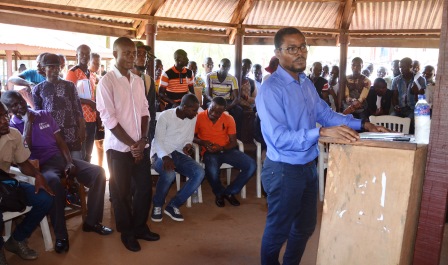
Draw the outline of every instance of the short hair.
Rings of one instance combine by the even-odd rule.
[[[207,64],[209,60],[212,61],[214,60],[210,57],[207,57],[205,58],[203,63],[206,64]]]
[[[177,54],[185,56],[187,56],[187,52],[186,51],[182,49],[179,49],[174,52],[174,56]]]
[[[223,64],[227,62],[231,63],[229,59],[227,58],[223,58],[222,60],[221,58],[220,64]]]
[[[301,31],[296,28],[292,27],[287,27],[285,28],[279,29],[275,35],[274,40],[274,44],[276,49],[280,48],[280,47],[283,43],[283,39],[285,35],[289,35],[298,34],[304,36],[304,35]]]
[[[374,83],[378,83],[376,82],[383,84],[387,89],[387,81],[386,83],[385,79],[381,78],[376,78],[374,81]]]
[[[189,60],[188,65],[195,64],[197,65],[198,64],[194,61],[190,61]]]
[[[45,56],[46,55],[50,53],[46,52],[42,52],[44,53],[40,53],[36,58],[36,61],[39,63],[41,63],[42,60]]]
[[[412,59],[408,57],[406,57],[402,59],[401,58],[400,63],[404,64],[402,63],[406,63],[409,64],[412,68]]]
[[[19,92],[18,92],[14,90],[7,90],[1,94],[1,102],[6,105],[5,106],[9,107],[9,102],[10,102],[12,98],[17,97],[15,98],[20,98],[22,97]]]
[[[352,59],[352,63],[354,63],[356,61],[361,62],[359,63],[363,64],[363,62],[362,58],[358,57],[356,57]]]
[[[7,110],[8,112],[8,107],[2,102],[0,102],[0,106],[2,106],[6,112]],[[2,94],[3,94],[3,93],[2,92]]]
[[[426,67],[425,65],[423,69],[428,69],[430,71],[435,71],[435,68],[431,65],[426,65]]]
[[[320,62],[314,62],[312,65],[313,69],[317,64],[321,64],[320,65],[323,69],[322,63]],[[328,67],[328,66],[327,65],[327,67]]]
[[[134,45],[135,47],[135,43],[132,40],[127,37],[120,37],[114,41],[113,47],[113,51],[117,51],[117,47],[119,46],[128,45]]]
[[[219,96],[215,97],[212,100],[212,102],[220,106],[226,107],[227,103],[225,99],[223,97]]]
[[[86,47],[87,48],[88,48],[90,52],[91,48],[87,45],[85,44],[81,44],[81,45],[77,47],[76,52],[78,53],[81,49]]]
[[[91,53],[91,60],[94,58],[101,58],[100,54],[96,53]]]
[[[182,107],[191,107],[195,104],[199,104],[199,102],[197,98],[194,94],[187,94],[182,97],[180,105]]]
[[[246,58],[242,60],[242,64],[248,63],[248,64],[252,65],[252,63],[250,59]]]
[[[255,64],[254,63],[253,68],[258,69],[256,68],[262,69],[262,66],[259,64]]]

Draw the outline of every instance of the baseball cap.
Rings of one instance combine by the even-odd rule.
[[[279,59],[275,56],[274,56],[270,59],[269,66],[265,68],[266,71],[272,74],[276,69],[279,63]]]
[[[141,47],[145,48],[145,49],[150,57],[156,58],[154,54],[152,53],[151,52],[152,48],[148,45],[146,45],[141,41],[134,41],[135,44],[137,48]]]
[[[50,53],[47,53],[41,60],[41,66],[46,67],[44,66],[49,66],[60,65],[60,59],[58,55]]]

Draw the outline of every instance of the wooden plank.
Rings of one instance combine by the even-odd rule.
[[[255,1],[253,0],[239,0],[235,9],[232,14],[232,19],[231,17],[230,23],[239,24],[241,25],[244,21],[247,16],[251,11],[255,5]],[[233,29],[227,29],[226,33],[229,37],[229,44],[233,44],[235,40],[235,37],[237,33],[237,29],[235,28]]]
[[[375,265],[380,264],[411,264],[412,254],[417,226],[417,216],[419,208],[427,146],[420,147],[416,150],[388,149],[355,145],[347,145],[331,144],[330,149],[326,190],[319,244],[317,264],[330,264],[334,265],[357,264]]]
[[[355,142],[349,143],[347,143],[339,139],[334,138],[330,137],[322,137],[318,140],[323,143],[332,143],[348,145],[361,146],[371,147],[375,147],[391,149],[414,150],[418,149],[417,148],[425,146],[426,145],[419,145],[414,143],[395,141],[368,140],[363,139]]]
[[[134,38],[134,31],[101,26],[92,27],[92,25],[85,24],[81,23],[75,23],[63,21],[47,18],[34,17],[30,17],[18,16],[15,14],[2,13],[0,9],[0,23],[10,24],[33,27],[45,28],[49,29],[69,31],[76,32],[92,34],[96,34],[108,36],[125,36],[130,38]]]
[[[212,38],[206,35],[199,35],[201,34],[196,35],[179,33],[158,32],[157,36],[157,40],[172,41],[180,41],[180,40],[188,42],[210,43],[223,44],[228,44],[228,38],[227,36],[223,37],[220,37],[216,36]]]
[[[349,30],[349,34],[352,35],[386,35],[390,34],[399,35],[407,35],[411,34],[415,35],[420,34],[433,34],[440,35],[440,29],[388,29],[378,29],[376,30]]]
[[[403,47],[410,48],[438,48],[440,44],[440,40],[437,38],[426,38],[418,39],[420,38],[415,38],[411,41],[408,40],[413,38],[410,35],[408,39],[399,38],[401,39],[395,39],[384,36],[381,38],[350,38],[350,46],[355,47],[390,47],[405,48]]]
[[[166,1],[167,0],[146,0],[145,4],[140,11],[140,14],[146,14],[149,16],[154,16],[159,9]],[[146,26],[149,22],[146,20],[139,20],[141,21],[136,20],[134,23],[134,28],[137,28],[137,33],[136,35],[139,39],[145,32]],[[139,24],[138,26],[135,24]]]

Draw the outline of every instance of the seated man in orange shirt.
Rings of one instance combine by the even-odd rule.
[[[233,117],[224,112],[226,108],[226,100],[221,97],[214,97],[207,110],[198,114],[196,125],[194,142],[201,146],[206,176],[216,197],[215,203],[219,207],[225,207],[225,199],[234,206],[241,205],[234,195],[239,193],[255,172],[256,168],[256,164],[254,160],[237,149],[236,126]],[[240,172],[232,183],[225,188],[220,181],[220,167],[224,162],[240,170]]]

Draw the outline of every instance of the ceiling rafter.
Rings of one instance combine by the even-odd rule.
[[[237,5],[234,11],[233,12],[232,17],[230,21],[230,23],[234,24],[238,24],[241,25],[244,21],[247,16],[255,6],[255,0],[239,0]],[[233,44],[235,40],[235,37],[237,33],[237,29],[235,28],[233,29],[227,29],[226,33],[229,37],[229,44]]]
[[[147,14],[149,18],[150,17],[153,17],[164,3],[167,1],[165,0],[146,0],[146,2],[140,11],[140,14]],[[136,20],[134,23],[134,28],[138,29],[137,30],[136,37],[140,39],[144,32],[145,33],[146,26],[148,22],[148,20]]]

